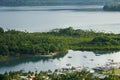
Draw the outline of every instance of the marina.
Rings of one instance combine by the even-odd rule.
[[[25,72],[29,72],[30,70],[34,72],[34,71],[38,70],[38,72],[42,70],[42,71],[46,71],[50,69],[50,70],[54,71],[56,69],[67,68],[78,67],[83,68],[83,67],[87,68],[88,67],[90,69],[95,68],[99,70],[102,69],[110,69],[112,67],[116,67],[118,68],[119,67],[120,57],[119,59],[120,53],[120,52],[108,53],[106,51],[106,54],[101,54],[100,56],[96,56],[96,54],[91,51],[77,51],[69,50],[68,53],[61,56],[53,57],[55,58],[49,57],[34,57],[24,58],[20,59],[22,58],[17,59],[4,62],[0,62],[0,73],[3,73],[7,71],[9,72],[10,71],[15,71],[24,70]],[[113,60],[114,61],[114,65],[113,62],[111,66],[111,63]],[[68,58],[69,56],[71,57],[72,55],[72,58]],[[28,67],[29,66],[31,67]]]

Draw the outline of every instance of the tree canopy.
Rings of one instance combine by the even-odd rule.
[[[88,5],[93,4],[102,4],[102,5],[106,3],[110,3],[114,1],[112,0],[73,0],[75,1],[71,0],[1,0],[0,2],[0,6],[45,6],[49,5],[47,6],[54,5],[86,5],[90,4]]]
[[[120,38],[119,34],[107,33],[100,32],[96,32],[91,30],[86,30],[76,29],[76,30],[71,27],[63,29],[56,29],[52,30],[49,32],[41,32],[43,33],[37,32],[31,33],[19,31],[13,30],[4,31],[1,27],[0,29],[0,33],[1,31],[2,35],[0,35],[0,55],[3,56],[19,56],[24,54],[37,55],[48,55],[55,52],[66,51],[70,49],[77,50],[120,50]]]
[[[106,4],[103,8],[103,10],[108,11],[120,11],[120,6],[119,1],[118,3],[108,4]]]

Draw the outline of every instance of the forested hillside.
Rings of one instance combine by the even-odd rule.
[[[103,8],[103,10],[108,11],[120,11],[120,3],[115,3],[113,4],[106,4]]]
[[[40,55],[49,55],[51,53],[57,52],[66,51],[70,49],[75,50],[94,50],[92,51],[99,50],[111,50],[115,51],[116,50],[120,50],[120,38],[119,34],[107,33],[105,33],[101,32],[97,33],[93,31],[86,31],[79,29],[75,30],[71,27],[63,29],[57,29],[50,31],[52,32],[36,33],[32,33],[24,32],[13,30],[4,31],[1,27],[0,30],[0,56],[18,56],[22,54]]]
[[[94,4],[102,4],[103,5],[104,4],[113,2],[113,0],[0,0],[0,6],[39,6],[43,5],[41,6],[45,5],[49,5],[47,6],[52,5],[80,5],[87,4],[85,5]]]

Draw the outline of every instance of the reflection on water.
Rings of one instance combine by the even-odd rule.
[[[0,73],[3,73],[7,71],[9,72],[10,71],[24,70],[25,71],[34,71],[36,70],[41,71],[41,70],[45,71],[50,69],[53,70],[60,68],[67,67],[73,67],[71,66],[77,67],[79,66],[84,67],[82,66],[87,67],[93,68],[91,67],[101,66],[107,63],[111,59],[112,59],[116,62],[120,62],[120,57],[119,59],[120,53],[120,52],[106,51],[108,52],[104,51],[93,51],[95,52],[89,51],[77,51],[69,50],[67,54],[60,54],[56,56],[52,57],[35,57],[21,58],[17,59],[4,62],[0,62]]]
[[[7,61],[0,62],[0,67],[7,67],[5,66],[9,67],[13,67],[22,63],[26,64],[25,63],[33,62],[33,63],[37,62],[42,61],[43,63],[51,61],[54,59],[58,59],[58,60],[63,57],[64,57],[67,52],[63,52],[62,54],[60,53],[54,56],[37,56],[23,57],[16,57],[15,59],[11,59]],[[12,64],[11,65],[11,63],[12,63]]]
[[[116,50],[117,51],[108,50],[104,51],[100,51],[96,50],[97,51],[93,51],[93,53],[98,54],[110,54],[120,52]]]

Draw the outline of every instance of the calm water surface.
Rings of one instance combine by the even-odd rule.
[[[22,30],[22,31],[26,30],[30,32],[43,32],[48,31],[52,29],[59,28],[63,28],[71,26],[75,28],[76,29],[88,29],[86,30],[92,29],[98,31],[112,32],[116,33],[120,33],[120,12],[110,12],[102,11],[102,7],[104,6],[98,6],[92,5],[94,6],[48,6],[24,7],[0,7],[0,26],[1,26],[5,29],[13,29]]]
[[[90,52],[86,51],[82,52],[83,51],[77,51],[69,50],[67,54],[63,55],[59,55],[55,57],[51,58],[45,57],[34,57],[18,59],[5,62],[0,62],[0,73],[3,73],[7,71],[9,72],[10,71],[14,71],[23,70],[27,72],[28,71],[34,71],[38,70],[38,72],[42,70],[43,71],[49,70],[50,69],[54,71],[56,69],[57,69],[61,68],[66,67],[66,68],[74,66],[75,67],[80,67],[78,66],[84,67],[88,67],[92,68],[94,67],[101,66],[109,62],[109,59],[113,59],[115,63],[116,62],[120,62],[120,57],[119,59],[120,53],[120,52],[109,52],[111,53],[105,52],[101,52],[103,51],[97,52],[99,51],[95,52]],[[105,54],[97,55],[101,53],[107,53]],[[71,66],[67,66],[66,64],[71,64]],[[69,58],[70,57],[72,58]]]
[[[97,6],[93,5],[95,6],[44,6],[38,7],[40,6],[34,7],[0,7],[0,26],[1,26],[5,29],[13,29],[25,31],[26,30],[30,32],[43,32],[48,31],[52,29],[59,28],[65,28],[71,26],[76,29],[88,29],[86,30],[92,29],[97,31],[112,32],[116,33],[120,33],[120,12],[108,12],[102,11],[102,6]],[[37,71],[35,70],[41,71],[41,70],[45,71],[50,69],[53,70],[64,67],[70,67],[74,66],[75,67],[79,66],[92,67],[100,66],[106,64],[108,61],[108,59],[112,59],[116,62],[120,62],[120,57],[119,59],[120,53],[120,52],[116,52],[109,54],[105,54],[98,56],[93,52],[89,52],[85,51],[86,52],[79,51],[75,51],[69,50],[67,54],[66,55],[58,56],[53,58],[43,57],[32,57],[12,60],[4,62],[0,62],[0,73],[3,73],[7,71],[16,71],[20,70],[29,71]],[[71,64],[71,66],[66,66],[66,64]],[[73,58],[68,58],[70,56]],[[91,60],[92,58],[92,62]]]

